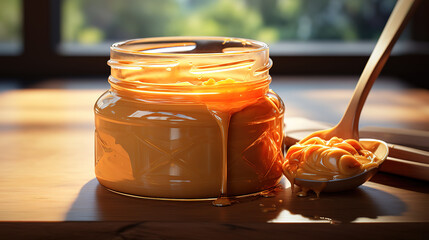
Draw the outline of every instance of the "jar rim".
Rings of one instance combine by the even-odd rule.
[[[243,38],[223,37],[191,36],[178,36],[176,37],[156,37],[132,39],[115,43],[110,46],[111,51],[146,57],[199,57],[222,56],[246,54],[250,54],[269,50],[268,44],[255,40]],[[208,43],[213,44],[213,48],[218,48],[213,50],[208,49]]]

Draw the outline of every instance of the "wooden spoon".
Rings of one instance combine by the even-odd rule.
[[[299,142],[302,143],[313,137],[319,137],[326,140],[336,137],[347,139],[354,139],[359,141],[359,130],[358,132],[360,114],[367,97],[372,86],[382,69],[388,58],[393,47],[399,36],[420,0],[398,0],[374,49],[362,73],[345,113],[339,123],[332,128],[315,132],[309,135]],[[318,181],[296,178],[291,181],[292,184],[296,184],[304,189],[310,189],[314,191],[318,194],[322,191],[341,191],[355,188],[367,181],[376,173],[379,167],[375,167],[357,175],[345,179],[341,179],[325,181]],[[389,151],[386,143],[382,141],[373,139],[362,139],[360,143],[369,145],[378,144],[376,155],[380,160],[380,164],[386,159]]]
[[[417,7],[419,0],[398,0],[390,16],[362,73],[345,113],[339,123],[332,128],[315,132],[309,135],[300,141],[300,144],[313,137],[319,137],[326,140],[335,136],[345,139],[352,139],[359,140],[359,130],[358,132],[360,114],[372,86],[386,62],[394,45],[412,14],[413,10]]]

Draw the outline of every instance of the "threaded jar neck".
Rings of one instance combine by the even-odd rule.
[[[235,38],[213,37],[163,37],[159,38],[150,38],[131,40],[113,44],[111,48],[111,56],[108,64],[111,68],[111,75],[109,81],[114,91],[129,91],[136,95],[153,96],[160,97],[164,96],[173,97],[205,99],[211,101],[227,97],[233,100],[244,100],[249,97],[254,97],[258,95],[264,95],[268,90],[268,86],[271,80],[269,73],[272,63],[269,57],[268,46],[264,43],[252,40]]]

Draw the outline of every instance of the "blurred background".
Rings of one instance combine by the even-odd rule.
[[[0,0],[0,81],[2,85],[16,83],[24,87],[31,86],[47,79],[58,78],[95,78],[105,81],[109,73],[109,69],[106,63],[109,55],[109,46],[115,42],[135,38],[162,36],[180,36],[201,35],[239,37],[255,39],[266,42],[270,45],[270,53],[274,62],[271,74],[284,76],[309,75],[317,76],[346,75],[359,76],[396,2],[395,0],[199,0],[39,0]],[[396,77],[409,84],[428,89],[429,37],[429,0],[423,2],[395,47],[391,57],[383,70],[382,75]]]
[[[0,149],[7,149],[13,155],[21,152],[21,144],[37,142],[45,143],[49,150],[67,148],[70,137],[80,143],[72,146],[84,148],[92,157],[93,117],[93,105],[98,97],[110,87],[107,80],[110,70],[108,64],[110,45],[115,42],[143,37],[205,35],[249,38],[267,42],[270,47],[270,55],[274,64],[270,72],[273,79],[270,86],[284,100],[286,107],[285,119],[303,118],[333,125],[338,122],[345,110],[361,73],[397,0],[120,0],[0,0],[0,137]],[[429,136],[429,0],[423,0],[396,44],[391,55],[371,91],[361,115],[360,128],[371,127],[371,137],[383,139],[387,142],[427,149]],[[62,138],[64,142],[48,139],[41,141],[45,135]],[[26,154],[37,156],[40,152],[22,151]]]

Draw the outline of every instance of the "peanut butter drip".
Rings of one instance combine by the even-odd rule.
[[[246,102],[227,104],[229,105],[222,105],[210,103],[207,103],[207,108],[216,121],[220,131],[222,148],[222,157],[221,182],[220,195],[213,203],[214,206],[228,206],[232,204],[232,201],[229,199],[228,188],[228,136],[231,117],[234,113],[238,112],[244,108],[256,102],[255,100],[250,100]],[[235,81],[231,79],[223,80],[228,82],[226,83],[235,83]],[[206,84],[208,85],[213,84],[217,84],[214,82]],[[204,83],[213,81],[211,79]]]
[[[228,174],[227,176],[228,168],[228,160],[227,156],[228,150],[228,132],[231,115],[231,112],[219,111],[213,110],[209,110],[216,120],[216,121],[219,126],[221,134],[222,142],[222,164],[221,183],[221,187],[220,191],[221,195],[218,199],[213,202],[213,205],[218,206],[227,206],[231,205],[231,201],[227,198],[227,192]]]

